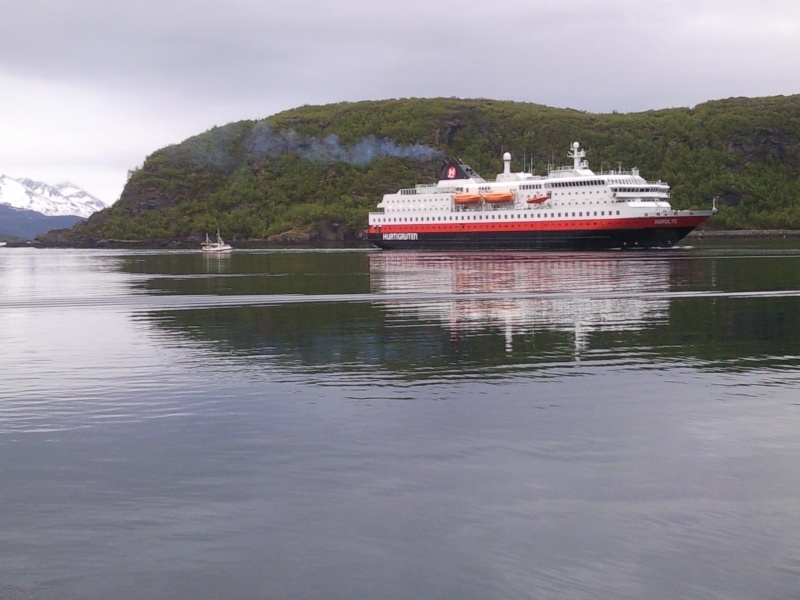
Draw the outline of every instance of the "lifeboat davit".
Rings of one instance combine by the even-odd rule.
[[[539,204],[544,202],[548,200],[549,196],[545,195],[542,195],[538,196],[530,197],[527,199],[527,203],[532,204]]]
[[[514,193],[510,191],[508,192],[503,192],[485,193],[483,196],[484,201],[488,203],[501,203],[512,202],[514,199]]]
[[[474,204],[480,203],[482,198],[480,194],[474,193],[461,193],[453,195],[453,200],[455,204],[463,205]]]

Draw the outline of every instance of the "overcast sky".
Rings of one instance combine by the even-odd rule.
[[[459,97],[522,101],[600,113],[683,107],[734,96],[755,97],[800,94],[800,0],[458,0],[351,0],[342,3],[318,0],[144,0],[133,2],[99,0],[3,0],[3,29],[0,39],[0,174],[56,182],[67,179],[109,203],[119,198],[129,169],[140,166],[149,153],[216,126],[245,119],[260,119],[304,104],[414,97]]]

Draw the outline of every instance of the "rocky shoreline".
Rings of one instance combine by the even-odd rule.
[[[76,245],[52,243],[44,243],[40,240],[32,241],[9,241],[5,247],[68,248],[103,249],[194,250],[199,249],[199,242],[192,240],[98,240],[91,244]],[[322,248],[361,248],[370,247],[369,243],[364,240],[312,240],[298,236],[275,236],[279,239],[259,240],[235,240],[231,243],[237,249]],[[685,239],[722,238],[781,238],[800,237],[800,230],[695,230]]]
[[[705,237],[714,238],[753,238],[800,237],[800,230],[695,230],[688,235],[687,238],[701,238]]]

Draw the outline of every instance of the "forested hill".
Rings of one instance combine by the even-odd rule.
[[[565,165],[570,142],[578,140],[586,150],[591,169],[639,168],[644,178],[670,182],[674,208],[710,208],[710,198],[719,197],[720,212],[707,225],[719,229],[800,229],[800,94],[791,97],[739,98],[708,102],[697,106],[627,114],[595,114],[519,102],[451,99],[403,99],[299,107],[259,121],[243,121],[221,126],[151,154],[131,175],[118,202],[71,229],[40,236],[41,243],[91,246],[116,240],[193,242],[218,228],[226,239],[286,242],[339,238],[356,239],[366,224],[367,215],[385,193],[435,180],[439,161],[446,155],[458,156],[489,180],[502,170],[501,154],[510,150],[516,171],[533,164],[534,173],[546,174],[548,164]]]

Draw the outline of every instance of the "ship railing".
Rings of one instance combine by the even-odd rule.
[[[607,186],[613,190],[626,189],[630,188],[635,189],[650,188],[669,189],[670,186],[667,183],[660,180],[654,181],[643,181],[645,182],[627,183],[611,183]]]
[[[596,175],[601,176],[640,176],[639,168],[633,168],[629,170],[619,168],[617,169],[605,170],[601,170],[596,173]]]
[[[573,167],[567,166],[563,166],[559,167],[548,167],[548,178],[562,178],[566,177],[577,176],[578,174]]]
[[[455,192],[455,187],[439,187],[435,184],[418,184],[413,188],[406,188],[400,189],[398,193],[402,195],[431,194],[450,194]]]

